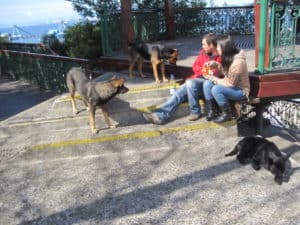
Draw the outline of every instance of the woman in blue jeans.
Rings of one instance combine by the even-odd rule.
[[[217,45],[217,38],[214,34],[210,33],[203,36],[202,41],[202,49],[194,63],[192,68],[194,73],[186,79],[185,83],[163,104],[163,106],[156,110],[152,113],[143,113],[143,116],[147,122],[158,124],[162,124],[168,121],[173,113],[174,113],[180,104],[188,100],[190,110],[190,114],[188,118],[191,122],[201,118],[201,109],[199,103],[199,95],[203,93],[202,87],[205,79],[203,78],[202,73],[203,66],[206,62],[211,61],[215,61],[220,62],[220,57],[217,53],[216,47]]]
[[[230,100],[238,100],[247,99],[249,95],[250,89],[250,85],[246,60],[245,55],[243,50],[238,49],[233,41],[230,36],[223,36],[218,38],[217,45],[217,51],[221,58],[222,72],[224,76],[223,78],[219,78],[212,75],[208,76],[208,80],[204,80],[203,87],[204,96],[206,101],[207,113],[206,119],[209,121],[213,120],[215,122],[219,123],[227,121],[232,119],[232,116],[230,104]],[[221,115],[217,117],[217,105],[221,111]]]

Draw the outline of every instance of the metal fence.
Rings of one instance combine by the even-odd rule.
[[[24,79],[34,84],[38,85],[41,89],[52,90],[58,92],[64,92],[66,89],[65,75],[70,68],[74,66],[80,66],[86,69],[88,60],[83,59],[79,59],[66,57],[56,56],[41,54],[22,52],[10,51],[4,50],[0,50],[0,61],[1,75],[6,75],[16,80],[20,79]]]
[[[178,8],[174,9],[174,14],[175,33],[177,37],[188,37],[200,35],[210,32],[213,32],[219,34],[254,34],[254,11],[252,6],[248,6],[246,7],[233,7],[211,8]],[[134,30],[135,40],[142,41],[155,41],[163,39],[166,37],[166,31],[165,14],[164,9],[157,9],[153,10],[132,11],[132,19]],[[115,50],[120,50],[122,45],[122,40],[121,17],[120,12],[114,12],[102,19],[103,44],[106,54],[110,54]]]
[[[270,9],[271,11],[270,16],[269,14],[270,20],[270,62],[268,70],[276,70],[296,68],[300,68],[300,38],[297,34],[297,32],[300,32],[299,20],[300,16],[300,1],[297,4],[292,1],[285,1],[285,3],[279,2],[272,2]]]
[[[219,34],[254,34],[254,11],[252,6],[248,7],[233,7],[211,8],[203,8],[179,9],[175,10],[175,19],[176,35],[182,37],[192,36],[204,34],[209,32],[213,32]]]
[[[0,49],[3,50],[8,50],[25,52],[38,53],[44,54],[48,54],[57,55],[54,51],[50,49],[47,45],[39,43],[40,44],[34,44],[26,43],[28,44],[20,43],[13,43],[10,42],[6,43],[0,43]]]
[[[270,120],[272,124],[282,127],[300,129],[300,99],[292,101],[280,101],[272,102],[270,106],[267,109],[267,111],[264,116]]]
[[[263,118],[268,121],[267,124],[272,124],[272,125],[285,128],[300,129],[300,99],[296,99],[292,100],[288,100],[274,101],[271,102],[267,105],[263,114]],[[250,122],[252,127],[253,118],[256,118],[255,107],[247,104],[243,104],[241,114],[242,112],[242,117],[240,117],[238,121],[243,122],[243,121]]]

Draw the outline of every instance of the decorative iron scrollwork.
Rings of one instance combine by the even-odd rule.
[[[300,47],[299,43],[300,41],[300,37],[297,37],[297,23],[299,22],[300,12],[300,5],[293,4],[293,1],[273,1],[272,10],[271,15],[275,16],[271,17],[271,41],[274,41],[271,44],[270,68],[273,70],[280,69],[287,69],[296,67],[300,67]],[[281,4],[286,3],[288,4]]]

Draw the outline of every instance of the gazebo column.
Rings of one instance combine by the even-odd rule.
[[[175,33],[174,16],[174,11],[173,7],[172,2],[171,0],[165,0],[165,15],[166,25],[167,39],[175,39]]]
[[[270,33],[268,27],[268,0],[255,0],[254,8],[255,12],[255,59],[256,73],[263,74],[264,74],[265,70],[265,68],[267,68],[269,64],[270,56],[269,52],[270,50],[270,40],[269,42]]]
[[[131,0],[121,0],[121,18],[123,42],[122,45],[124,50],[127,50],[128,44],[134,40],[134,32],[133,25],[131,17],[132,17],[131,12]]]

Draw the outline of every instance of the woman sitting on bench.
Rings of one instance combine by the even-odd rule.
[[[236,101],[246,99],[248,98],[250,90],[250,85],[246,60],[245,56],[244,51],[237,48],[234,42],[231,37],[226,35],[219,38],[217,42],[217,49],[218,53],[221,57],[222,72],[224,76],[222,79],[212,75],[208,76],[208,79],[204,81],[203,88],[204,96],[206,101],[207,113],[206,119],[209,121],[213,120],[215,122],[219,123],[227,121],[232,119],[232,116],[230,104],[230,100]],[[217,116],[217,104],[221,111],[221,115]]]

